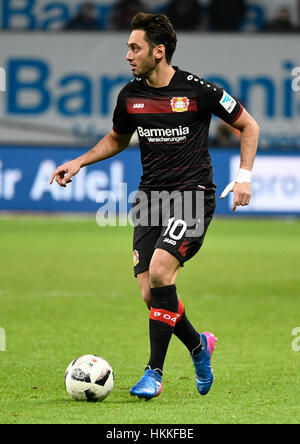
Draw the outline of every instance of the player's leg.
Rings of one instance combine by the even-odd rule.
[[[178,310],[178,301],[175,284],[176,278],[180,265],[176,258],[166,251],[162,250],[155,250],[150,263],[148,273],[142,273],[137,275],[143,296],[143,298],[148,305],[151,301],[149,325],[150,347],[150,358],[143,377],[131,388],[130,393],[141,398],[149,399],[160,394],[162,390],[162,384],[163,366],[169,343],[176,323]],[[150,286],[150,296],[148,292],[148,286]]]
[[[199,392],[211,387],[211,369],[207,368],[207,364],[203,359],[204,347],[206,338],[201,335],[197,332],[189,321],[184,312],[183,304],[178,300],[175,283],[180,266],[179,262],[170,252],[160,249],[156,249],[153,255],[148,272],[137,275],[143,298],[149,308],[151,302],[149,326],[150,346],[150,358],[143,377],[131,388],[130,393],[141,398],[149,399],[160,394],[162,390],[162,385],[163,367],[172,333],[176,333],[176,327],[178,337],[183,341],[188,348],[191,354],[192,358],[197,360],[198,368],[200,365],[198,386],[203,383],[203,375],[205,380],[205,385]],[[201,356],[201,362],[199,361],[198,356]]]
[[[157,371],[162,376],[164,363],[169,343],[176,324],[178,312],[178,300],[175,282],[180,267],[179,260],[167,251],[160,249],[156,249],[151,260],[149,271],[149,276],[150,290],[152,298],[149,323],[150,347],[150,358],[148,363],[148,367]]]
[[[201,339],[199,338],[199,334],[195,329],[187,317],[185,309],[183,304],[178,297],[178,310],[176,324],[173,333],[187,348],[192,355],[197,354],[201,349]],[[143,300],[150,311],[152,303],[152,298],[150,281],[149,274],[149,269],[137,276]]]
[[[161,378],[163,363],[170,339],[173,332],[186,344],[190,351],[195,365],[197,386],[199,393],[206,394],[211,386],[213,377],[210,365],[210,360],[215,340],[214,336],[208,333],[199,335],[188,320],[185,314],[181,317],[182,322],[168,327],[162,327],[164,339],[162,347],[158,344],[162,341],[157,341],[156,337],[160,337],[158,324],[168,324],[157,320],[163,316],[163,320],[173,322],[171,313],[175,313],[176,308],[183,314],[183,304],[178,304],[175,283],[178,272],[183,263],[194,255],[201,247],[208,226],[212,218],[215,204],[214,196],[209,196],[205,199],[206,209],[203,235],[198,238],[189,239],[185,238],[181,225],[182,220],[178,221],[172,218],[174,225],[170,225],[167,230],[163,229],[155,245],[156,250],[151,259],[148,274],[146,265],[139,264],[135,269],[136,276],[138,275],[143,298],[148,307],[152,301],[152,307],[150,315],[150,326],[151,355],[149,365],[153,367],[147,369],[143,378],[131,389],[131,393],[140,397],[150,398],[158,395],[161,391]],[[176,236],[176,242],[171,242],[166,232],[168,230]],[[150,248],[153,252],[153,240],[144,247],[145,251]],[[179,226],[180,236],[175,231]],[[149,263],[150,256],[146,254]],[[142,237],[134,236],[138,239]],[[193,341],[194,346],[190,345]]]
[[[143,299],[150,311],[152,301],[152,297],[150,289],[149,272],[150,264],[158,237],[160,236],[161,228],[144,225],[136,225],[134,229],[133,243],[134,259],[134,274],[138,280]],[[162,377],[154,370],[146,369],[144,375],[139,382],[130,389],[130,394],[142,398],[151,399],[152,397],[160,394],[162,390]]]
[[[197,222],[189,227],[193,229],[186,230],[188,225],[184,219],[179,219],[172,217],[169,221],[167,230],[163,230],[156,244],[156,252],[160,249],[165,250],[178,259],[179,266],[183,266],[185,262],[192,258],[200,249],[203,243],[207,229],[212,219],[215,207],[215,196],[211,193],[204,195],[201,219],[203,223],[202,226]],[[213,382],[213,374],[211,368],[211,356],[215,346],[216,338],[209,332],[199,334],[190,323],[188,332],[186,329],[187,323],[187,318],[183,318],[183,324],[178,323],[176,333],[183,342],[186,338],[194,340],[195,348],[190,349],[191,356],[195,367],[197,388],[200,394],[204,395],[208,393]],[[153,279],[151,282],[151,272],[150,274],[150,285],[153,285]],[[197,199],[193,199],[192,204],[197,203]]]

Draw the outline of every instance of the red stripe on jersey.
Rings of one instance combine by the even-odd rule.
[[[127,112],[130,114],[142,114],[165,113],[169,113],[194,112],[198,111],[197,101],[196,97],[186,98],[188,97],[173,97],[151,98],[131,97],[127,99]]]
[[[178,318],[176,313],[171,312],[163,309],[155,308],[151,307],[150,316],[151,320],[163,322],[173,327],[174,328]]]
[[[241,106],[241,107],[238,113],[235,117],[230,123],[232,124],[236,122],[238,120],[242,113],[244,109],[242,105]]]

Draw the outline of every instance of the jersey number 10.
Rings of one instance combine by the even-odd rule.
[[[184,220],[180,219],[175,220],[174,216],[173,218],[168,219],[168,225],[166,230],[163,235],[163,236],[167,236],[168,235],[171,239],[176,240],[180,240],[183,236],[187,228],[187,224]],[[181,225],[181,228],[178,234],[175,234],[176,231],[178,227],[180,227]]]

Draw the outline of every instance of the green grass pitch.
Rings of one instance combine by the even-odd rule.
[[[132,273],[132,227],[98,227],[94,219],[23,218],[0,218],[0,326],[6,331],[6,351],[0,351],[0,423],[91,423],[116,424],[290,423],[300,423],[300,351],[293,350],[292,343],[300,345],[292,334],[293,329],[300,326],[300,222],[275,220],[214,219],[201,252],[183,268],[177,282],[178,293],[185,305],[188,316],[200,331],[210,330],[219,338],[213,358],[215,382],[210,393],[202,398],[196,391],[193,366],[188,353],[176,337],[172,337],[164,371],[164,388],[161,396],[148,402],[129,397],[129,389],[141,376],[149,355],[148,328],[148,311],[141,301],[137,282]],[[64,389],[64,372],[70,361],[81,354],[99,354],[109,361],[115,371],[115,388],[103,403],[82,403],[73,401]]]

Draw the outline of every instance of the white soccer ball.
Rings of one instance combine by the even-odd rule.
[[[71,362],[66,371],[65,376],[65,380],[66,390],[72,398],[79,401],[83,400],[91,402],[102,401],[109,395],[113,388],[114,384],[114,373],[109,363],[105,360],[95,355],[84,355]]]

